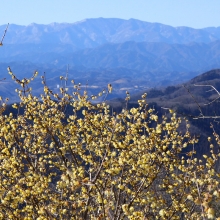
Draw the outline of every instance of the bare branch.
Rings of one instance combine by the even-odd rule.
[[[213,89],[208,91],[212,91],[215,90],[219,97],[218,97],[212,101],[208,103],[207,103],[203,105],[208,105],[214,102],[220,98],[220,93],[214,86],[210,85],[198,85],[194,84],[194,86],[198,86],[202,87],[200,86],[206,87],[210,87]]]
[[[3,35],[0,43],[0,46],[3,46],[3,41],[7,31],[9,24],[10,23],[8,23]]]
[[[194,101],[197,105],[199,109],[201,116],[205,116],[204,115],[202,111],[201,107],[198,102],[197,102],[195,98],[186,86],[184,84],[184,87],[193,99]]]
[[[220,93],[214,86],[210,85],[200,85],[194,84],[194,86],[199,86],[212,87],[214,91],[215,90],[217,92],[220,97]]]

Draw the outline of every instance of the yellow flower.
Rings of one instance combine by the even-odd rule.
[[[208,208],[207,215],[208,219],[214,219],[215,217],[215,210],[212,208]]]

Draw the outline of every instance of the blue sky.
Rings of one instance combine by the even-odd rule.
[[[99,17],[110,18],[121,18],[125,19],[134,18],[145,21],[152,22],[157,22],[174,26],[187,26],[197,28],[201,28],[211,26],[220,26],[220,0],[2,0],[0,7],[0,25],[11,23],[25,25],[32,23],[46,24],[54,22],[66,22],[71,23],[82,20],[86,18],[95,18]]]

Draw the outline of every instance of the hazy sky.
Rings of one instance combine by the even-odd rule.
[[[187,26],[197,28],[201,28],[211,26],[220,26],[220,0],[2,0],[0,7],[0,25],[10,23],[25,25],[32,23],[46,24],[54,22],[66,22],[71,23],[82,20],[86,18],[95,18],[99,17],[110,18],[121,18],[126,19],[133,18],[150,22],[157,22],[174,26]]]

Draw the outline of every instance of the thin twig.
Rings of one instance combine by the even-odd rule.
[[[201,115],[203,116],[204,115],[202,111],[201,107],[198,102],[197,102],[195,98],[189,90],[185,85],[183,85],[184,87],[193,99],[194,101],[197,105],[199,109]]]
[[[210,85],[200,85],[194,84],[194,86],[201,86],[206,87],[210,87],[213,89],[208,91],[210,91],[215,90],[218,95],[218,97],[212,101],[206,104],[203,105],[209,105],[214,102],[220,98],[220,93],[214,86]]]
[[[10,23],[8,23],[3,35],[0,43],[0,46],[3,46],[3,41],[5,37],[9,24]]]
[[[68,63],[67,67],[65,80],[65,84],[64,88],[66,89],[67,87],[67,83],[69,71],[69,65]]]
[[[212,87],[214,91],[215,90],[216,91],[219,96],[220,96],[220,93],[214,86],[210,85],[200,85],[194,84],[194,86],[199,86]]]

